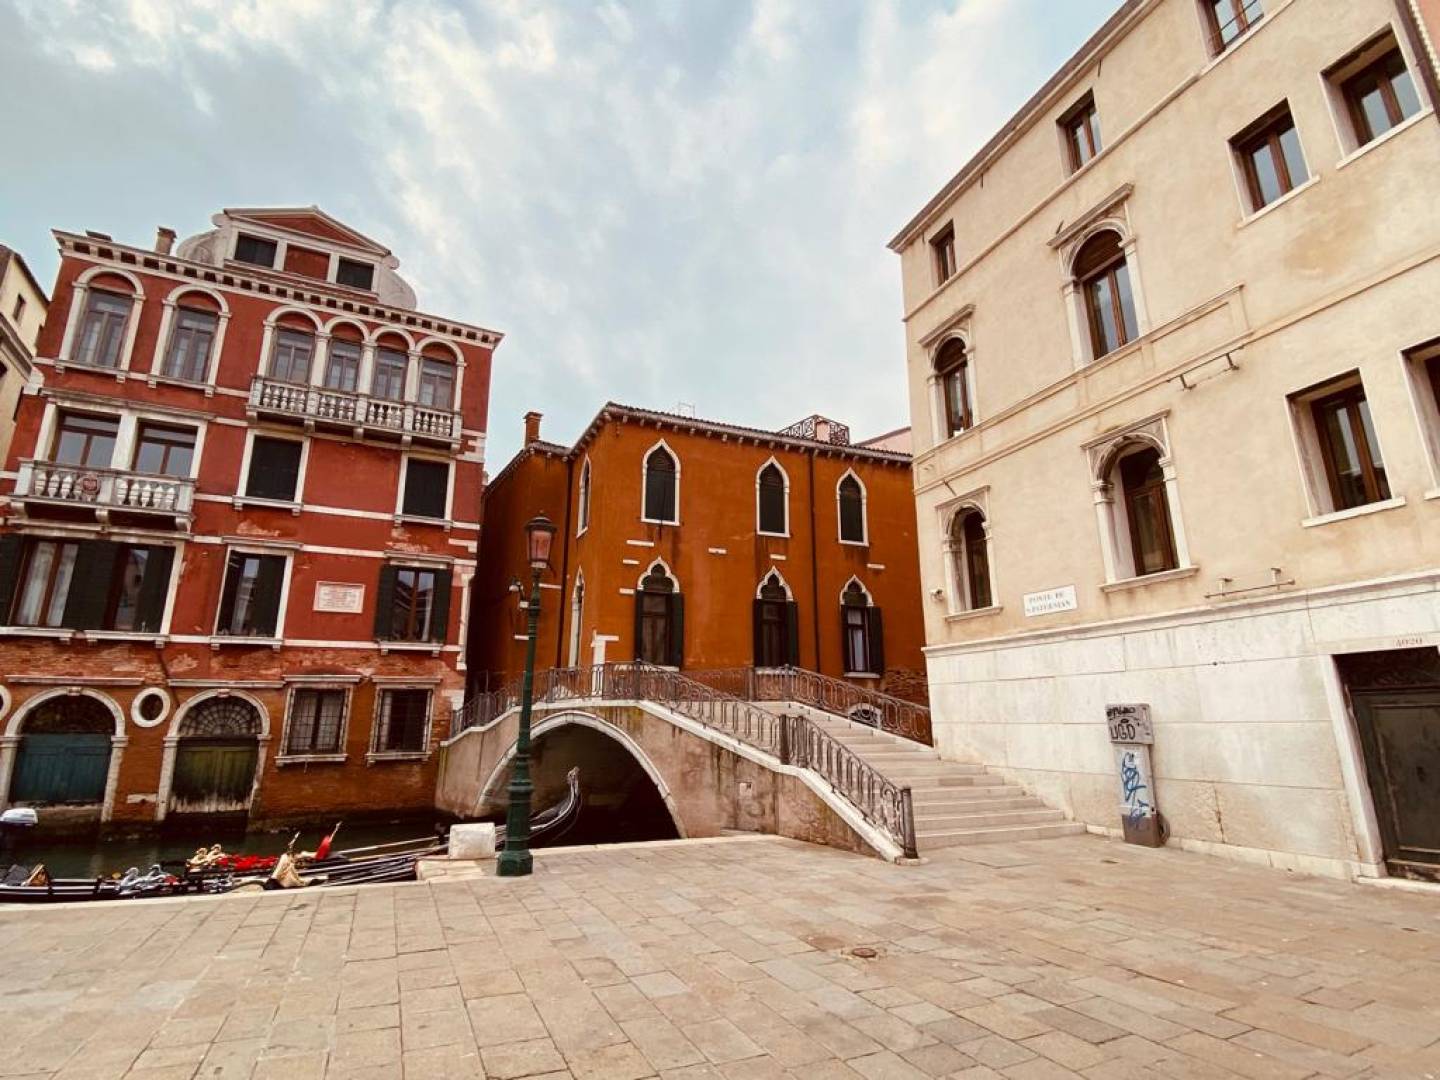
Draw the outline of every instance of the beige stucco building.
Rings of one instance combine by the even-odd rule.
[[[24,387],[31,378],[36,342],[48,309],[48,298],[18,252],[0,243],[0,462],[5,459],[14,430],[17,404]]]
[[[1440,208],[1440,135],[1433,47],[1417,0],[1130,0],[891,241],[902,265],[921,560],[935,738],[944,755],[993,765],[1098,830],[1120,827],[1120,788],[1104,715],[1107,704],[1148,703],[1154,723],[1152,795],[1179,845],[1333,875],[1433,874],[1440,859]]]

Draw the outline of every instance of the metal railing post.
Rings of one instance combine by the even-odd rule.
[[[782,714],[779,718],[778,737],[778,754],[781,765],[791,765],[790,724],[790,716]]]
[[[918,858],[918,851],[914,818],[912,791],[910,786],[906,785],[900,790],[902,822],[902,846],[904,850],[905,857],[912,859]]]

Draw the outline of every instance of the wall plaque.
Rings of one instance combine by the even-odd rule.
[[[1154,737],[1149,704],[1140,704],[1110,704],[1106,706],[1106,716],[1110,740],[1114,743],[1121,743],[1153,745]]]
[[[318,582],[315,589],[314,610],[318,611],[340,613],[362,613],[364,604],[365,586],[361,584]]]
[[[1035,593],[1025,594],[1023,598],[1023,609],[1025,617],[1033,617],[1077,609],[1075,586],[1071,585]]]

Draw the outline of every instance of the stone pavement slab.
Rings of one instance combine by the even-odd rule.
[[[1105,1078],[1440,1078],[1440,894],[1374,889],[1090,837],[1070,837],[982,850],[949,849],[913,868],[778,839],[541,851],[530,879],[444,874],[410,885],[0,911],[0,1080],[400,1080],[487,1076],[499,1080],[871,1080]]]

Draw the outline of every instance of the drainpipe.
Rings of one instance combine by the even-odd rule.
[[[809,500],[811,544],[812,610],[812,618],[815,653],[815,671],[822,672],[818,579],[818,541],[816,523],[816,501],[815,470],[816,450],[812,447],[809,460]]]
[[[561,593],[558,603],[557,634],[555,668],[564,667],[565,622],[569,591],[566,587],[568,580],[568,569],[570,550],[569,544],[571,537],[571,517],[574,499],[572,497],[571,484],[574,460],[573,456],[566,456],[566,471],[564,527],[562,550],[561,583]]]

